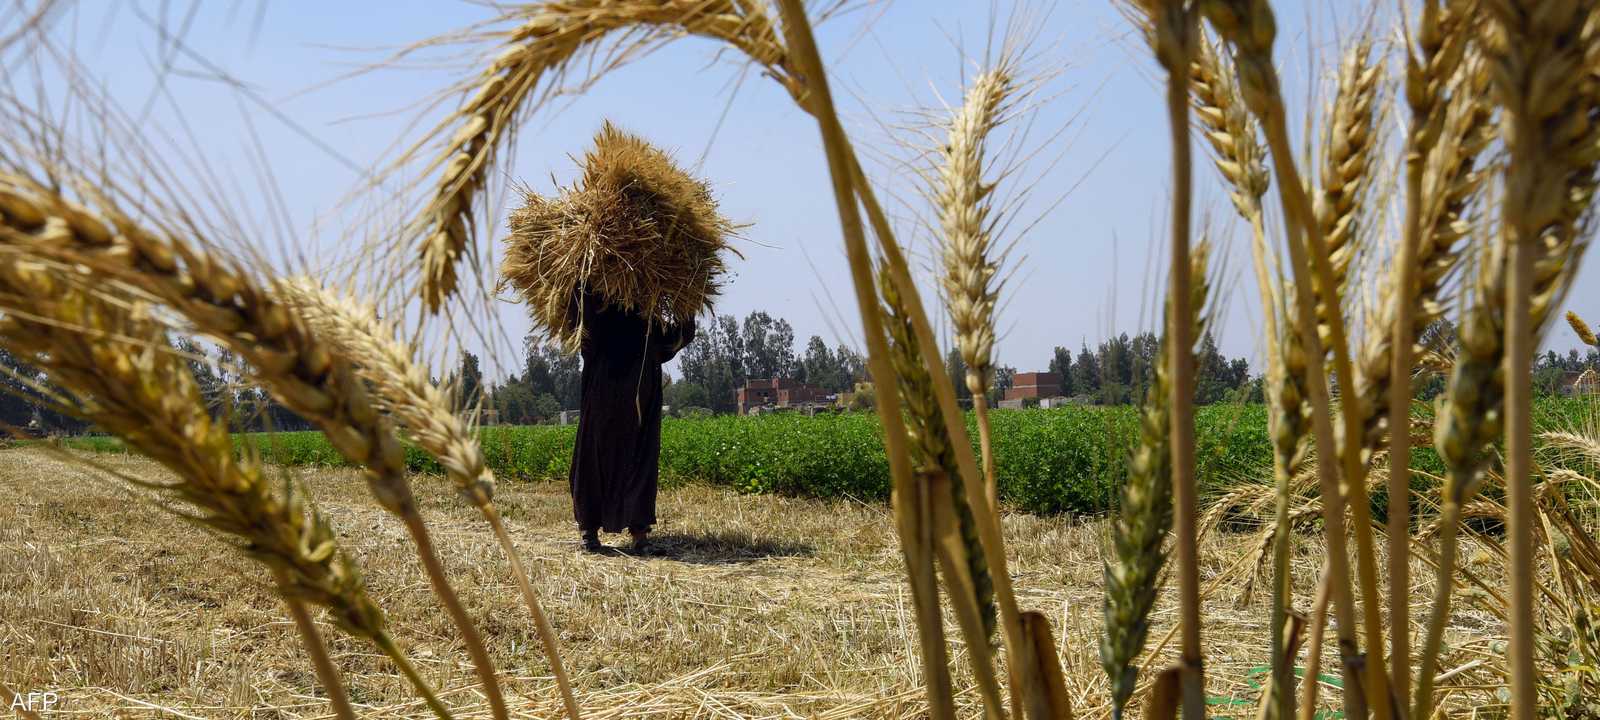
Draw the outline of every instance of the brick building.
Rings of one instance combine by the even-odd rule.
[[[1058,374],[1047,372],[1028,372],[1015,374],[1012,386],[1005,391],[1004,399],[1008,401],[1020,401],[1026,399],[1041,399],[1055,397],[1061,395],[1060,378]]]
[[[791,379],[750,379],[737,393],[738,414],[747,415],[753,410],[763,408],[791,408],[824,401],[826,394],[819,388]]]

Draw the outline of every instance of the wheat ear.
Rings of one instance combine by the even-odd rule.
[[[1170,405],[1172,391],[1169,365],[1158,364],[1141,410],[1139,443],[1128,460],[1128,478],[1122,490],[1120,506],[1111,527],[1112,557],[1104,564],[1104,599],[1105,631],[1100,643],[1100,658],[1111,684],[1113,717],[1120,719],[1136,687],[1138,668],[1136,661],[1145,646],[1149,629],[1149,615],[1159,590],[1162,573],[1167,558],[1164,546],[1172,524],[1173,511],[1170,439]],[[1191,256],[1192,297],[1189,307],[1194,338],[1204,334],[1208,245],[1202,241]]]
[[[380,506],[399,517],[411,537],[435,593],[457,625],[498,719],[506,708],[486,648],[443,571],[406,479],[403,454],[389,420],[377,412],[365,385],[286,304],[221,254],[192,245],[173,234],[157,236],[119,212],[101,195],[96,212],[76,204],[49,188],[19,174],[0,175],[0,210],[30,231],[11,238],[31,252],[94,268],[151,295],[186,317],[198,330],[226,344],[254,370],[257,378],[284,406],[315,424],[344,457],[362,466],[368,489]]]
[[[959,405],[939,354],[938,342],[911,276],[907,260],[838,119],[809,21],[800,0],[779,0],[789,57],[785,59],[807,79],[795,101],[818,121],[827,155],[858,303],[869,348],[869,361],[874,377],[889,377],[886,343],[880,343],[882,328],[872,284],[872,268],[860,212],[864,210],[898,291],[902,293],[918,346],[928,364],[939,409],[944,417],[963,479],[969,504],[973,509],[985,558],[993,579],[1002,638],[1009,653],[1008,666],[1013,708],[1029,717],[1072,717],[1065,693],[1051,693],[1047,680],[1061,669],[1044,666],[1052,660],[1035,646],[1049,634],[1047,622],[1041,616],[1025,627],[1010,584],[997,510],[988,504],[980,482],[983,476],[971,449]],[[896,485],[910,474],[899,410],[899,396],[891,382],[878,385],[879,415],[884,424],[886,449]]]
[[[1505,480],[1509,520],[1511,719],[1534,720],[1536,709],[1534,588],[1536,567],[1531,469],[1531,365],[1548,307],[1535,318],[1532,294],[1538,291],[1539,273],[1534,269],[1551,228],[1564,228],[1571,177],[1586,174],[1591,194],[1595,169],[1573,161],[1574,150],[1595,158],[1594,129],[1596,118],[1595,56],[1600,53],[1600,3],[1575,0],[1553,4],[1531,0],[1483,0],[1489,20],[1483,43],[1497,97],[1508,115],[1504,140],[1509,155],[1501,217],[1502,242],[1509,255],[1505,288]],[[1566,262],[1576,264],[1578,257],[1569,255]]]
[[[966,498],[948,432],[934,400],[931,376],[922,360],[901,296],[884,271],[880,269],[878,287],[883,300],[884,325],[888,333],[890,357],[904,406],[914,480],[919,486],[911,491],[926,500],[923,524],[936,530],[931,539],[944,575],[958,623],[967,640],[968,649],[988,717],[1003,718],[1003,705],[990,651],[996,620],[993,584],[979,543],[974,516]],[[940,523],[937,517],[948,514],[952,520]]]
[[[1531,275],[1528,287],[1519,289],[1526,300],[1526,320],[1535,341],[1569,284],[1587,244],[1596,179],[1595,147],[1600,143],[1600,128],[1592,118],[1600,92],[1596,90],[1592,8],[1583,4],[1584,24],[1565,31],[1582,34],[1579,42],[1570,37],[1538,47],[1515,47],[1514,52],[1552,53],[1554,57],[1536,66],[1541,82],[1554,81],[1538,106],[1505,101],[1507,111],[1522,114],[1512,127],[1533,133],[1540,121],[1555,122],[1548,114],[1566,117],[1560,133],[1545,139],[1546,148],[1519,146],[1523,160],[1517,163],[1514,183],[1508,174],[1506,204],[1517,203],[1515,217],[1501,210],[1508,242],[1493,245],[1477,276],[1473,304],[1460,325],[1461,346],[1435,424],[1435,446],[1447,468],[1442,494],[1439,577],[1430,613],[1412,715],[1432,711],[1434,678],[1444,627],[1449,618],[1461,511],[1476,493],[1484,461],[1483,450],[1500,434],[1505,414],[1507,374],[1499,372],[1506,355],[1506,325],[1510,291],[1507,244],[1513,239],[1534,251],[1522,259]],[[1509,6],[1495,6],[1483,46],[1502,98],[1515,97],[1517,77],[1506,63],[1514,56],[1507,25],[1518,17],[1504,14]],[[1513,183],[1520,196],[1510,197]]]
[[[1378,83],[1383,74],[1383,63],[1372,63],[1372,40],[1364,35],[1349,48],[1340,64],[1335,95],[1328,112],[1321,163],[1321,183],[1315,194],[1314,215],[1323,237],[1334,282],[1333,289],[1322,287],[1314,274],[1312,286],[1316,296],[1319,334],[1325,346],[1331,344],[1331,316],[1341,312],[1353,260],[1365,235],[1361,210],[1365,204],[1372,183],[1370,177],[1377,149],[1381,144],[1381,125],[1378,110]]]
[[[941,278],[958,348],[967,367],[965,382],[974,399],[986,489],[992,506],[998,507],[998,494],[988,417],[987,396],[993,372],[995,309],[998,292],[998,264],[990,217],[992,184],[984,182],[985,141],[1003,119],[1004,101],[1016,87],[1010,70],[1005,64],[979,74],[966,92],[964,101],[951,120],[946,142],[941,149],[940,183],[935,199],[940,219],[944,274]]]
[[[19,311],[0,321],[0,344],[49,372],[54,383],[72,393],[73,401],[60,406],[112,433],[176,473],[177,482],[146,485],[181,500],[198,512],[180,515],[236,540],[240,550],[267,568],[296,625],[338,718],[356,717],[322,641],[304,609],[308,602],[328,609],[339,628],[375,644],[402,668],[410,664],[389,636],[383,612],[368,595],[358,567],[340,547],[329,523],[292,483],[285,483],[281,496],[265,481],[258,463],[236,457],[227,426],[211,419],[186,361],[165,349],[168,340],[159,325],[129,309],[127,300],[109,300],[85,288],[86,278],[74,279],[53,266],[27,259],[10,242],[30,224],[7,212],[4,232],[8,246],[0,254],[0,304]],[[442,719],[450,716],[425,682],[414,686]]]
[[[1600,347],[1600,338],[1597,338],[1587,323],[1578,315],[1572,311],[1568,311],[1565,316],[1568,323],[1575,333],[1584,344],[1592,346]]]
[[[1272,9],[1266,0],[1205,0],[1201,5],[1212,26],[1233,45],[1242,96],[1264,128],[1278,180],[1277,185],[1290,233],[1291,265],[1297,286],[1308,287],[1315,272],[1320,287],[1337,288],[1327,250],[1293,159],[1272,51],[1276,30]],[[1313,423],[1318,447],[1329,449],[1329,457],[1318,463],[1324,497],[1338,497],[1341,490],[1338,466],[1343,464],[1343,489],[1348,490],[1357,543],[1358,576],[1364,596],[1376,599],[1377,574],[1374,543],[1360,457],[1352,448],[1338,464],[1333,457],[1338,448],[1329,393],[1323,370],[1324,358],[1314,299],[1310,293],[1295,293],[1300,329],[1307,352],[1307,378],[1313,410]],[[1374,708],[1379,720],[1388,720],[1393,710],[1387,698],[1387,677],[1381,652],[1367,655],[1361,685],[1356,682],[1358,647],[1355,636],[1356,607],[1344,548],[1342,507],[1328,507],[1327,514],[1330,563],[1346,681],[1346,711],[1359,716],[1367,711],[1367,691],[1380,697]],[[1327,332],[1336,377],[1347,383],[1354,381],[1342,314],[1329,313]],[[1380,609],[1375,601],[1361,607],[1369,647],[1384,645]],[[1357,397],[1346,396],[1342,414],[1345,437],[1356,437],[1363,415]]]
[[[1277,260],[1266,239],[1265,216],[1262,201],[1270,180],[1256,122],[1247,108],[1225,58],[1209,40],[1202,35],[1193,67],[1192,105],[1217,158],[1215,164],[1229,185],[1234,207],[1252,228],[1252,261],[1262,305],[1263,335],[1271,339],[1266,346],[1269,433],[1274,447],[1273,464],[1276,512],[1271,541],[1273,564],[1272,607],[1269,631],[1273,658],[1287,657],[1288,638],[1284,636],[1292,600],[1292,571],[1290,563],[1291,520],[1291,482],[1305,458],[1311,424],[1308,394],[1301,381],[1306,377],[1304,350],[1296,333],[1284,329],[1278,322],[1283,303],[1276,278]],[[1276,662],[1267,706],[1269,717],[1294,717],[1293,667]]]
[[[1471,55],[1459,69],[1454,87],[1444,106],[1429,111],[1443,114],[1441,131],[1432,135],[1431,152],[1419,153],[1420,166],[1413,175],[1413,150],[1407,150],[1407,195],[1413,178],[1420,183],[1417,202],[1407,201],[1407,215],[1417,208],[1417,240],[1408,263],[1403,257],[1408,243],[1404,238],[1395,260],[1395,273],[1383,287],[1381,308],[1377,325],[1386,331],[1368,333],[1362,351],[1355,390],[1366,408],[1388,403],[1396,384],[1409,387],[1413,363],[1408,360],[1397,384],[1395,354],[1402,344],[1409,359],[1422,353],[1417,344],[1426,328],[1446,315],[1445,286],[1460,266],[1465,242],[1474,223],[1473,209],[1479,201],[1489,170],[1477,161],[1493,138],[1492,106],[1487,97],[1487,71]],[[1382,446],[1392,419],[1388,413],[1373,412],[1367,416],[1362,438],[1364,458],[1369,465],[1375,452]],[[1427,136],[1417,137],[1416,114],[1407,144],[1429,141]],[[1393,331],[1399,322],[1407,326],[1407,332],[1397,338]],[[1409,415],[1410,393],[1406,389],[1406,410]],[[1391,446],[1390,464],[1394,468],[1395,456]]]
[[[1278,337],[1278,309],[1281,303],[1273,277],[1278,262],[1266,240],[1265,220],[1262,198],[1269,188],[1270,175],[1265,164],[1265,151],[1260,145],[1258,124],[1247,109],[1226,60],[1206,35],[1202,34],[1195,48],[1191,70],[1191,104],[1203,135],[1208,141],[1215,156],[1214,165],[1230,186],[1230,197],[1236,210],[1252,227],[1252,259],[1259,291],[1263,299],[1263,334],[1267,337]],[[1268,343],[1268,367],[1277,362],[1274,343]]]
[[[452,409],[452,402],[432,380],[427,368],[417,361],[411,349],[397,339],[395,325],[380,320],[376,309],[325,290],[307,279],[282,281],[276,285],[282,297],[297,308],[322,338],[333,344],[342,356],[359,359],[354,370],[373,387],[380,405],[396,419],[412,441],[439,461],[447,477],[467,501],[477,508],[492,528],[510,564],[558,684],[569,717],[577,719],[581,713],[560,656],[559,642],[543,610],[524,566],[492,499],[495,477],[485,462],[477,436]]]
[[[473,84],[469,98],[428,136],[450,134],[440,155],[426,171],[439,171],[432,198],[416,220],[423,273],[422,296],[429,310],[436,312],[457,289],[456,264],[470,246],[473,229],[473,205],[505,146],[541,91],[547,75],[558,74],[571,60],[612,33],[648,28],[666,38],[675,33],[712,37],[734,45],[768,68],[782,67],[785,54],[763,2],[752,0],[568,0],[564,2],[534,4],[509,12],[506,18],[519,21],[519,26],[507,33],[500,50]],[[802,87],[794,73],[773,73],[798,98]],[[636,38],[637,46],[648,45],[654,37]]]
[[[1466,102],[1446,103],[1444,91],[1454,77],[1466,47],[1466,33],[1459,27],[1468,18],[1442,8],[1437,0],[1425,0],[1418,28],[1417,49],[1422,54],[1406,53],[1406,99],[1412,115],[1406,141],[1406,215],[1387,302],[1376,331],[1370,333],[1362,369],[1370,368],[1387,381],[1389,388],[1370,381],[1371,369],[1356,379],[1358,396],[1366,392],[1363,407],[1375,408],[1366,418],[1366,435],[1359,440],[1370,450],[1382,441],[1371,435],[1381,435],[1383,424],[1396,429],[1390,438],[1387,526],[1389,542],[1388,591],[1389,591],[1391,685],[1403,708],[1410,698],[1410,431],[1412,353],[1420,331],[1427,324],[1417,322],[1428,315],[1425,303],[1436,303],[1440,277],[1437,266],[1441,258],[1453,263],[1452,242],[1430,233],[1424,248],[1424,172],[1430,170],[1455,180],[1464,164],[1469,173],[1473,159],[1482,146],[1473,141],[1487,133],[1475,132],[1478,113],[1449,110],[1467,107],[1475,111],[1481,105],[1468,82],[1457,83],[1456,89]],[[1441,146],[1434,154],[1446,168],[1429,168],[1429,147]],[[1438,183],[1428,190],[1449,195],[1456,188]],[[1451,200],[1439,197],[1428,197],[1435,207]],[[1446,126],[1449,130],[1448,143],[1438,143]],[[1387,399],[1388,413],[1377,412],[1376,408]]]

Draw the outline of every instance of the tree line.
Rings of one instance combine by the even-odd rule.
[[[1092,351],[1085,342],[1075,356],[1067,347],[1055,347],[1047,369],[1059,377],[1063,396],[1080,398],[1095,404],[1108,405],[1136,404],[1142,402],[1153,380],[1155,367],[1162,362],[1160,337],[1148,330],[1131,337],[1125,332],[1102,342]],[[1248,360],[1241,358],[1229,359],[1222,355],[1211,332],[1207,332],[1201,337],[1195,360],[1195,403],[1206,404],[1227,401],[1262,402],[1260,380],[1250,376]]]

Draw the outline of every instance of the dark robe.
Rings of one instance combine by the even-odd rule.
[[[663,389],[662,366],[693,339],[695,328],[692,320],[679,326],[650,320],[613,306],[596,294],[585,292],[575,302],[574,313],[581,312],[583,325],[580,415],[569,480],[576,521],[581,531],[648,530],[654,523],[659,472],[660,434]]]

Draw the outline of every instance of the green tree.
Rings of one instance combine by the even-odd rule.
[[[1081,348],[1076,361],[1073,366],[1073,384],[1075,392],[1079,395],[1085,395],[1098,398],[1099,394],[1101,375],[1097,358],[1088,348],[1086,342]]]
[[[955,390],[956,398],[961,399],[970,399],[972,395],[966,379],[967,366],[958,349],[953,347],[946,352],[945,361],[948,373]]]
[[[532,403],[531,414],[538,422],[545,423],[550,422],[559,415],[562,409],[554,395],[547,393],[536,395]]]
[[[478,357],[471,352],[463,351],[462,363],[457,375],[458,381],[457,387],[459,391],[458,397],[462,407],[469,408],[473,407],[480,402],[483,389],[482,376]]]
[[[1067,348],[1056,345],[1047,370],[1060,378],[1061,394],[1069,398],[1074,394],[1072,353]]]

